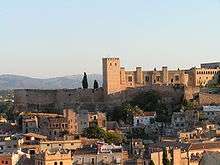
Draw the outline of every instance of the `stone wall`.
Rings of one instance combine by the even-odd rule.
[[[184,94],[184,99],[189,100],[194,99],[196,95],[200,92],[200,88],[198,87],[193,87],[187,86],[189,87],[185,87]]]
[[[220,105],[220,94],[214,94],[204,93],[200,93],[199,96],[199,103],[202,105],[209,105],[213,104]]]
[[[26,111],[37,112],[58,112],[62,113],[63,108],[85,109],[91,111],[103,111],[110,110],[124,102],[129,101],[140,93],[149,91],[154,90],[158,92],[162,97],[165,102],[173,105],[178,104],[182,101],[184,97],[187,98],[192,98],[192,96],[197,90],[186,88],[181,86],[163,85],[151,85],[147,86],[128,89],[114,94],[106,95],[102,88],[96,90],[90,89],[72,89],[50,90],[33,90],[31,89],[15,90],[15,110],[18,112]]]
[[[102,88],[96,90],[90,89],[72,89],[50,90],[44,90],[26,89],[16,90],[14,91],[15,99],[15,111],[19,112],[26,111],[30,111],[34,112],[43,111],[47,112],[48,111],[58,111],[63,112],[61,111],[65,108],[73,107],[78,104],[83,103],[88,103],[103,102],[104,100],[103,92]]]
[[[166,102],[179,102],[183,99],[184,95],[184,88],[182,87],[173,87],[172,85],[168,86],[164,85],[151,85],[142,87],[136,88],[134,88],[123,91],[109,95],[105,97],[105,101],[108,102],[121,103],[127,101],[129,101],[136,96],[141,93],[146,92],[152,90],[157,91],[163,98]]]

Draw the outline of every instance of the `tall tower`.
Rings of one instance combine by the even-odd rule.
[[[118,58],[103,58],[102,63],[103,61],[103,87],[106,93],[106,94],[110,94],[115,93],[121,91],[120,74],[120,59]]]
[[[162,69],[162,83],[165,85],[167,85],[169,80],[168,75],[168,68],[165,66],[163,66]]]

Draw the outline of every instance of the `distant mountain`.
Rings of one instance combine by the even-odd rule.
[[[77,75],[61,77],[50,78],[44,79],[34,78],[23,76],[14,75],[10,75],[6,74],[8,75],[0,75],[0,90],[15,89],[27,89],[25,88],[32,89],[51,89],[76,88],[80,88],[81,86],[81,80],[82,82],[83,75]],[[88,77],[88,82],[90,87],[94,86],[93,85],[94,80],[96,80],[99,82],[99,86],[102,86],[102,75],[98,74],[89,74]]]

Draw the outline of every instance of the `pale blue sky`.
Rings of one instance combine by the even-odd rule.
[[[202,62],[207,62],[220,61],[220,0],[5,0],[0,1],[0,74],[10,73],[38,77],[47,77],[69,75],[81,73],[85,71],[89,73],[101,73],[101,57],[113,56],[120,57],[123,65],[131,69],[136,67],[137,65],[142,66],[147,70],[166,65],[170,68],[188,68],[194,66],[198,66]]]

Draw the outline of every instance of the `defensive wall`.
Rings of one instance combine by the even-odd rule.
[[[213,105],[211,104],[216,105],[220,105],[220,94],[214,94],[204,93],[200,93],[199,96],[199,101],[200,105]]]
[[[137,88],[133,88],[122,91],[113,94],[105,95],[104,89],[100,88],[95,90],[91,89],[71,89],[49,90],[25,89],[14,90],[15,100],[15,111],[20,112],[24,111],[39,112],[62,112],[62,109],[67,108],[83,109],[104,111],[110,109],[111,109],[115,106],[117,106],[126,101],[129,101],[140,93],[145,92],[152,90],[157,91],[162,97],[165,102],[171,104],[177,104],[181,102],[185,98],[187,93],[187,98],[192,98],[193,93],[196,90],[189,89],[185,87],[180,86],[164,85],[151,85]]]

